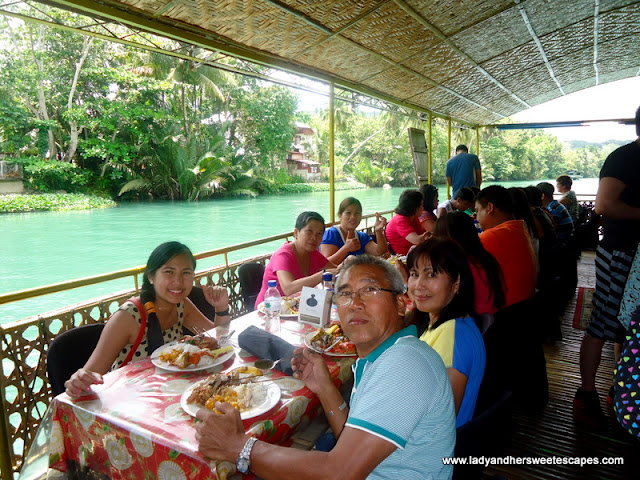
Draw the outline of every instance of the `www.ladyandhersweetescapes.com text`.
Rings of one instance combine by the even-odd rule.
[[[563,457],[559,456],[541,457],[516,457],[512,456],[498,457],[489,457],[481,456],[479,457],[470,456],[466,457],[446,457],[442,459],[444,465],[482,465],[486,467],[498,465],[577,465],[581,466],[590,465],[624,465],[624,458],[620,457]]]

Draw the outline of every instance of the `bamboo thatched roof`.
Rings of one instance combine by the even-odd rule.
[[[244,58],[324,79],[333,79],[338,85],[395,102],[474,124],[491,124],[513,114],[563,95],[596,85],[640,74],[640,1],[633,0],[175,0],[41,0],[47,3],[92,13],[186,41],[211,47]]]

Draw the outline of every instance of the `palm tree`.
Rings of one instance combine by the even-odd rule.
[[[334,104],[334,128],[336,132],[344,132],[348,127],[349,122],[356,114],[353,109],[351,104],[341,100]],[[330,111],[327,109],[322,111],[321,116],[322,120],[326,123],[328,129]]]
[[[199,126],[204,118],[222,109],[225,102],[225,96],[223,89],[235,88],[237,82],[236,77],[228,72],[191,60],[187,60],[153,52],[146,52],[139,55],[141,65],[135,71],[142,74],[151,75],[156,78],[165,80],[173,84],[177,94],[166,101],[175,113],[182,117],[182,127],[184,136],[189,138]],[[195,57],[203,51],[195,47],[191,47],[190,54]],[[208,111],[204,111],[206,105]],[[213,106],[217,103],[217,108]]]
[[[205,141],[199,142],[195,137],[187,138],[172,131],[170,126],[167,134],[157,144],[151,145],[149,151],[143,157],[143,164],[135,179],[129,181],[122,186],[119,195],[132,191],[139,191],[146,192],[154,197],[160,198],[196,200],[204,193],[211,194],[232,174],[232,164],[225,158],[226,152],[224,137],[214,132],[207,136]]]

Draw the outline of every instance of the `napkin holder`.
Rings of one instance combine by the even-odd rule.
[[[299,321],[303,323],[311,325],[317,328],[322,328],[329,324],[331,309],[333,292],[327,290],[308,287],[302,287],[299,308]]]

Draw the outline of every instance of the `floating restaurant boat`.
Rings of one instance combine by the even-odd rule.
[[[0,296],[1,303],[120,278],[131,278],[131,289],[13,323],[0,325],[4,345],[2,352],[4,371],[2,397],[4,406],[7,441],[3,444],[5,449],[11,445],[14,451],[4,452],[5,458],[22,458],[15,446],[20,445],[24,456],[51,399],[51,394],[46,373],[46,357],[49,344],[56,335],[80,325],[104,322],[115,309],[138,290],[139,278],[144,266],[11,294]],[[583,332],[572,327],[577,306],[573,302],[568,308],[562,327],[563,340],[560,344],[545,347],[549,385],[549,404],[542,413],[542,417],[534,417],[516,410],[514,418],[515,424],[508,455],[567,455],[581,447],[584,435],[593,435],[582,430],[566,431],[571,425],[571,399],[577,385],[578,364],[577,349]],[[238,272],[241,264],[249,262],[267,263],[268,254],[196,272],[196,284],[212,283],[224,286],[228,289],[231,314],[235,318],[244,314],[248,309],[244,302]],[[630,438],[625,441],[623,434],[613,429],[608,434],[598,433],[598,439],[607,438],[612,442],[609,446],[599,444],[599,454],[627,459],[634,446]],[[226,259],[229,254],[257,244],[292,238],[291,232],[196,255],[198,259],[221,255]],[[586,253],[581,261],[580,287],[593,287],[594,275],[593,254]],[[602,465],[598,471],[608,478],[624,478],[631,465]],[[608,384],[607,374],[613,367],[613,357],[605,351],[602,362],[609,367],[598,376],[598,388],[605,392]],[[507,478],[520,478],[521,466],[513,465],[491,466],[486,472],[514,475]],[[303,446],[308,445],[323,432],[314,423]],[[561,478],[580,478],[576,471],[567,467],[562,471]],[[365,231],[372,231],[376,216],[370,215],[364,219]],[[20,439],[27,439],[21,446]]]
[[[162,50],[138,33],[146,32],[174,39],[183,47],[164,53],[283,84],[293,83],[264,74],[248,64],[237,69],[217,60],[221,53],[329,83],[332,126],[334,98],[404,113],[425,120],[425,143],[414,151],[427,168],[415,171],[419,181],[431,181],[431,128],[436,118],[447,121],[451,148],[451,127],[475,132],[475,149],[478,153],[480,128],[507,128],[499,122],[518,112],[566,94],[595,85],[637,75],[639,39],[635,20],[640,14],[640,1],[626,0],[602,2],[586,0],[495,2],[429,2],[410,0],[377,0],[365,2],[324,1],[318,2],[256,0],[252,2],[207,0],[201,1],[46,0],[48,4],[96,19],[79,26],[62,17],[53,21],[30,3],[14,2],[1,8],[3,15],[152,50]],[[1,325],[3,371],[0,384],[0,465],[2,480],[11,480],[18,471],[52,397],[45,364],[49,342],[59,333],[82,324],[104,322],[120,303],[138,290],[142,266],[126,270],[8,294],[0,295],[0,304],[119,278],[132,278],[131,289],[13,323]],[[576,388],[577,333],[564,330],[571,347],[546,349],[552,402],[539,419],[518,415],[511,453],[521,458],[533,456],[624,456],[625,466],[592,465],[582,470],[561,466],[513,466],[492,470],[518,478],[581,478],[588,477],[631,478],[639,471],[629,440],[610,429],[605,436],[577,430],[571,422],[571,396]],[[198,259],[222,254],[225,260],[222,266],[197,273],[197,281],[225,286],[229,290],[233,316],[247,312],[240,290],[237,270],[242,262],[228,263],[228,252],[288,237],[289,233],[199,254]],[[118,35],[108,28],[110,21],[131,29],[129,35]],[[333,184],[333,143],[330,145],[331,181]],[[608,387],[603,375],[598,386],[604,392]],[[266,263],[268,255],[246,260]],[[330,212],[336,211],[332,194]],[[604,358],[613,369],[611,356]],[[535,128],[552,126],[538,123]]]

